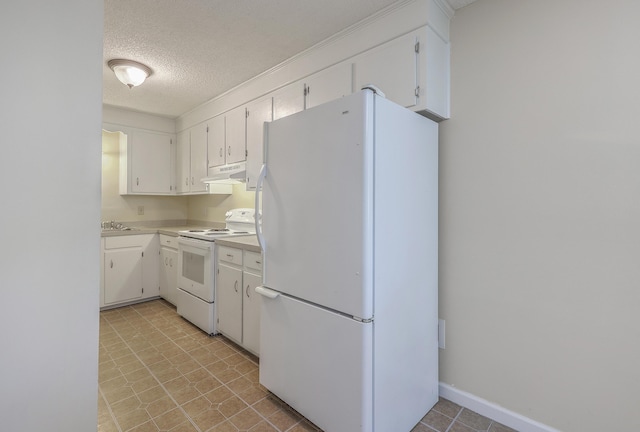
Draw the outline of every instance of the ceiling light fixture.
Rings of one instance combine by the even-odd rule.
[[[113,59],[108,61],[108,65],[114,72],[119,81],[131,88],[142,84],[145,80],[148,77],[152,74],[152,70],[148,67],[140,63],[134,61],[122,59]]]

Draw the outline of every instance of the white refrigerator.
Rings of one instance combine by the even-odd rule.
[[[262,294],[260,326],[260,383],[326,432],[409,432],[438,400],[437,284],[438,170],[438,124],[389,101],[368,89],[270,123],[265,125],[265,164],[259,180],[263,201],[257,193],[256,204],[263,211],[258,235],[264,253],[263,284],[255,290]]]

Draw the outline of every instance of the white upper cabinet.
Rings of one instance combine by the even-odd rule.
[[[225,164],[226,145],[225,132],[225,118],[224,114],[219,116],[215,117],[208,122],[209,126],[208,145],[208,166],[213,167],[223,165]]]
[[[207,176],[207,167],[208,169],[207,157],[208,125],[204,123],[195,126],[191,129],[190,174],[190,193],[203,193],[207,191],[206,184],[200,181]]]
[[[177,171],[176,175],[177,181],[177,193],[188,193],[190,189],[190,129],[177,134],[177,164],[176,162]]]
[[[347,62],[342,63],[312,75],[305,80],[305,108],[310,108],[352,93],[352,63]]]
[[[272,120],[272,99],[271,97],[251,103],[247,106],[246,129],[246,144],[247,154],[246,177],[246,190],[255,190],[258,176],[263,161],[264,127],[264,123]]]
[[[428,25],[376,47],[354,58],[354,73],[355,91],[360,90],[364,85],[373,84],[385,94],[386,98],[415,111],[425,111],[442,118],[449,118],[449,43],[444,40]]]
[[[200,181],[207,176],[207,166],[208,126],[205,122],[179,133],[177,137],[177,174],[176,176],[178,180],[177,193],[182,194],[195,194],[207,192],[206,184]]]
[[[273,121],[290,115],[305,109],[305,85],[304,80],[300,80],[284,87],[272,93],[273,101]]]
[[[229,111],[225,114],[226,128],[226,140],[225,163],[228,164],[243,161],[246,159],[246,128],[245,124],[246,120],[246,110],[244,106],[242,106]]]
[[[151,132],[134,129],[130,129],[120,136],[120,195],[135,194],[172,194],[174,190],[174,177],[172,173],[173,147],[173,135],[159,132]]]
[[[363,86],[371,84],[377,87],[385,94],[386,98],[408,108],[414,107],[417,103],[419,92],[417,74],[418,54],[416,50],[418,39],[416,34],[412,33],[381,45],[362,54],[354,59],[354,73],[355,89],[360,90]]]

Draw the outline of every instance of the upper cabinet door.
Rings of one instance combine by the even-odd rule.
[[[247,153],[246,182],[246,190],[255,190],[260,169],[263,162],[264,123],[272,120],[272,99],[269,98],[247,105],[246,141]]]
[[[363,86],[371,84],[377,87],[385,94],[386,98],[408,108],[417,106],[419,93],[417,75],[417,62],[418,58],[417,45],[418,40],[415,33],[411,33],[402,37],[393,40],[357,56],[354,60],[354,71],[355,91],[359,91]]]
[[[176,166],[177,170],[176,177],[176,189],[177,193],[186,193],[190,191],[190,129],[177,134],[177,161]]]
[[[172,178],[171,171],[172,167],[171,162],[172,139],[169,134],[153,133],[139,130],[133,131],[131,154],[132,174],[130,179],[131,183],[131,191],[135,193],[168,194],[172,192]]]
[[[199,124],[191,129],[190,182],[190,192],[206,192],[206,184],[199,181],[207,175],[208,166],[207,157],[208,128],[207,124]]]
[[[246,157],[246,129],[245,125],[246,117],[246,111],[244,106],[233,109],[226,113],[226,146],[225,155],[227,164],[244,161]]]
[[[273,93],[273,120],[279,119],[303,110],[305,106],[305,90],[304,83],[302,80],[288,85]]]
[[[225,115],[220,115],[215,117],[209,121],[208,148],[208,166],[213,167],[223,165],[225,164],[225,141]]]
[[[305,107],[310,108],[352,93],[352,63],[345,62],[324,70],[308,77],[306,80],[306,94]]]

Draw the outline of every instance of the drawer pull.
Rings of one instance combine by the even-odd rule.
[[[238,291],[238,281],[236,280],[234,284],[234,289],[237,294]]]

